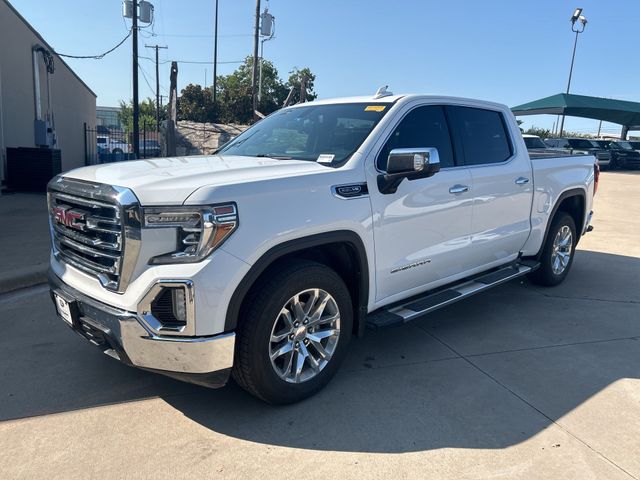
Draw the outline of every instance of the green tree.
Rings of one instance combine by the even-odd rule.
[[[527,134],[536,135],[540,137],[541,138],[549,138],[553,136],[552,132],[548,129],[541,128],[534,126],[532,126],[523,133]]]
[[[253,121],[252,102],[252,81],[253,59],[250,55],[235,71],[228,75],[218,76],[217,81],[217,105],[215,109],[212,103],[211,89],[191,84],[182,90],[178,102],[178,119],[206,122],[232,123],[249,124]],[[311,100],[317,97],[314,91],[315,76],[308,68],[300,69],[295,69],[290,73],[289,80],[285,83],[279,76],[278,72],[273,63],[267,60],[262,61],[262,92],[258,105],[258,110],[263,114],[267,115],[282,107],[291,87],[294,87],[294,104],[300,97],[300,83],[303,76],[307,78],[307,100]]]
[[[217,121],[221,123],[235,123],[246,124],[251,123],[253,117],[252,112],[252,57],[247,57],[244,63],[237,68],[233,73],[225,76],[219,76],[217,80],[217,102],[215,114]],[[263,86],[267,83],[265,69],[263,71]]]
[[[139,126],[141,133],[145,125],[146,125],[147,130],[155,130],[156,126],[156,107],[155,100],[148,98],[139,103]],[[127,103],[121,100],[120,103],[120,112],[118,112],[118,117],[125,131],[129,133],[133,132],[133,102],[132,100]],[[166,117],[166,107],[162,107],[160,113],[160,121],[162,122]]]
[[[253,58],[249,56],[233,73],[225,76],[219,76],[217,81],[218,91],[217,95],[218,103],[217,115],[218,121],[225,123],[237,123],[248,124],[253,120],[252,103],[252,80]],[[273,63],[263,59],[262,64],[261,96],[258,105],[258,110],[263,114],[267,115],[282,107],[289,90],[280,78],[277,70]]]
[[[202,86],[194,84],[189,84],[182,90],[177,103],[177,114],[178,120],[189,120],[197,122],[203,122],[212,121],[213,113],[212,93],[210,88],[202,88]]]
[[[292,104],[300,102],[300,97],[302,78],[306,79],[306,101],[311,101],[317,98],[317,94],[314,90],[314,84],[316,77],[310,70],[308,67],[300,69],[296,67],[291,71],[290,70],[288,80],[286,84],[287,95],[291,87],[293,90]]]

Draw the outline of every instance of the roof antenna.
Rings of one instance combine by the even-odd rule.
[[[386,89],[389,87],[386,85],[384,86],[379,88],[376,92],[373,98],[376,99],[382,98],[387,96],[391,96],[394,94]]]

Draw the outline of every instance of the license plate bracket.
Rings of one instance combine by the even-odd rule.
[[[77,325],[78,313],[78,306],[76,301],[72,298],[59,291],[54,291],[53,293],[57,314],[61,318],[70,326],[74,327]]]

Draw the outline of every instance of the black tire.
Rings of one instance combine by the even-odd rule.
[[[555,286],[563,282],[572,266],[577,239],[575,223],[572,217],[567,212],[557,212],[552,221],[545,243],[542,248],[539,258],[540,262],[540,267],[529,275],[530,280],[536,284],[544,286]],[[553,264],[554,260],[553,256],[554,246],[554,241],[560,232],[564,227],[568,227],[571,232],[571,241],[570,255],[568,263],[560,273],[554,272]]]
[[[232,373],[235,382],[253,395],[269,403],[276,404],[287,404],[300,401],[311,396],[324,387],[335,374],[346,353],[346,348],[352,334],[353,318],[353,309],[349,291],[341,277],[333,270],[319,263],[303,260],[293,260],[266,273],[243,302],[238,325],[234,367]],[[340,333],[333,353],[328,362],[314,377],[300,383],[289,383],[279,376],[272,365],[269,352],[272,329],[281,310],[294,295],[311,288],[319,288],[330,294],[334,299],[340,314]]]
[[[112,151],[113,154],[123,154],[123,150],[119,148],[117,148]]]

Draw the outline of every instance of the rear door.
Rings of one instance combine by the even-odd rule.
[[[529,236],[531,207],[533,194],[533,178],[531,162],[528,154],[522,143],[513,141],[514,135],[521,133],[510,131],[510,125],[503,111],[463,106],[448,106],[447,110],[452,126],[452,130],[463,152],[464,161],[471,174],[473,187],[473,205],[471,237],[475,266],[489,268],[515,259]]]
[[[469,267],[472,257],[470,232],[472,207],[470,170],[463,166],[457,167],[454,161],[454,151],[443,105],[415,105],[407,107],[398,123],[383,138],[368,160],[376,168],[368,168],[368,181],[373,213],[376,269],[376,301],[387,303],[447,282],[447,277],[463,274]],[[382,194],[377,187],[377,177],[386,167],[386,160],[390,151],[396,148],[419,148],[434,147],[438,149],[442,169],[432,177],[413,180],[403,180],[395,193]]]

